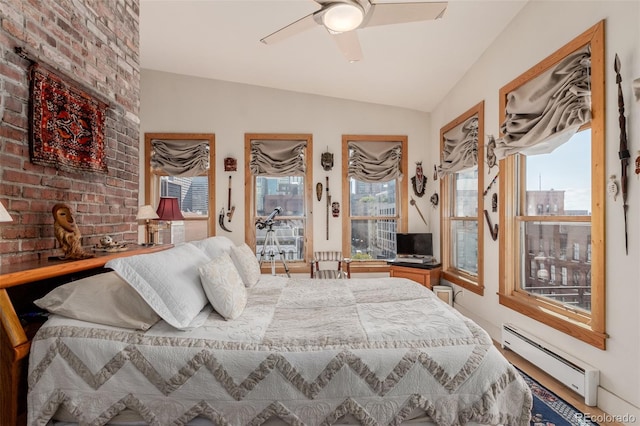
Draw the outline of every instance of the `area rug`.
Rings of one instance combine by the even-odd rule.
[[[526,382],[532,390],[533,400],[532,417],[530,423],[531,426],[598,426],[598,424],[590,420],[586,415],[554,393],[549,390],[525,373],[518,369]]]

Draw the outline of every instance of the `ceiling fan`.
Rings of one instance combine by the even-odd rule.
[[[392,3],[379,3],[374,0],[313,0],[320,5],[320,9],[284,27],[261,39],[261,43],[272,44],[312,28],[318,25],[324,26],[335,41],[343,54],[351,63],[362,59],[362,52],[357,34],[355,30],[366,27],[431,20],[440,18],[446,9],[448,2],[411,2],[407,1]]]

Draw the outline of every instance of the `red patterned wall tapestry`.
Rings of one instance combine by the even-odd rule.
[[[38,64],[33,64],[30,69],[31,97],[30,109],[31,143],[31,161],[36,164],[54,167],[58,169],[73,172],[107,172],[104,138],[104,120],[107,106],[83,91],[71,85]]]

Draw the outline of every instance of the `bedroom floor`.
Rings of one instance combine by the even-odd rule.
[[[511,363],[535,379],[550,390],[578,409],[584,412],[588,412],[595,416],[601,416],[607,414],[596,407],[589,407],[584,404],[584,398],[571,390],[537,367],[513,352],[502,348],[498,342],[496,346]],[[624,424],[613,422],[599,422],[600,426],[620,426]]]

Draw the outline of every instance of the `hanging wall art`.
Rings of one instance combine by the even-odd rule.
[[[32,163],[72,172],[92,172],[107,173],[104,137],[104,122],[107,105],[67,82],[37,63],[30,66],[30,109],[29,113],[31,146],[30,150]]]

